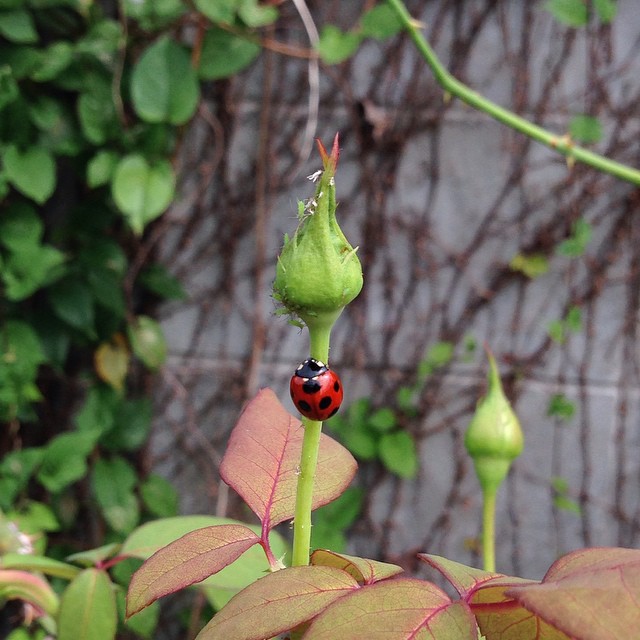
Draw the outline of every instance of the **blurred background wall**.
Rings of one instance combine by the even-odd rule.
[[[346,387],[345,409],[365,397],[374,409],[387,407],[416,442],[420,464],[415,478],[399,478],[377,460],[361,461],[355,484],[365,490],[362,512],[348,532],[348,551],[397,563],[417,571],[416,552],[425,551],[479,566],[480,491],[462,440],[477,398],[485,391],[485,344],[495,353],[507,393],[521,419],[527,445],[499,496],[497,569],[539,579],[556,556],[583,545],[637,545],[640,535],[640,377],[637,341],[640,273],[639,189],[584,166],[568,167],[562,157],[454,100],[447,100],[405,34],[382,42],[367,40],[353,57],[337,65],[320,64],[317,103],[310,94],[309,35],[293,3],[286,2],[257,62],[246,73],[210,85],[206,105],[186,132],[179,200],[153,230],[158,254],[186,286],[189,300],[164,306],[161,315],[171,354],[155,389],[156,419],[150,452],[152,466],[179,484],[183,512],[248,516],[218,477],[217,468],[229,433],[244,402],[264,385],[273,388],[291,412],[287,382],[297,363],[308,355],[307,335],[276,316],[271,287],[283,234],[295,231],[297,201],[312,196],[314,187],[305,177],[320,168],[319,155],[309,147],[315,135],[328,145],[340,131],[341,156],[337,179],[340,224],[362,259],[366,288],[341,317],[334,333],[330,364],[340,372]],[[598,118],[603,132],[592,148],[633,166],[640,165],[640,17],[636,0],[618,0],[615,21],[574,30],[558,23],[539,0],[418,0],[407,2],[442,61],[455,76],[488,97],[561,135],[579,113]],[[367,2],[309,1],[314,24],[353,28]],[[397,390],[419,383],[413,416],[398,407]]]

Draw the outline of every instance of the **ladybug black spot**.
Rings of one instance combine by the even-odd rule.
[[[334,391],[337,392],[340,390],[340,383],[337,381],[335,381],[333,387]]]
[[[307,380],[302,384],[302,389],[305,394],[311,395],[316,393],[321,390],[321,385],[316,379],[312,378],[312,379]]]
[[[331,404],[333,399],[329,396],[325,396],[320,400],[319,405],[318,405],[320,409],[324,410],[328,408]]]
[[[339,408],[340,407],[335,407],[328,417],[329,418],[330,418],[336,414]]]
[[[311,410],[311,405],[305,401],[300,399],[297,403],[298,407],[301,412],[310,412]]]

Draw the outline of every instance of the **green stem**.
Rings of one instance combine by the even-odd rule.
[[[482,535],[483,557],[483,567],[485,571],[495,572],[495,518],[496,504],[497,488],[492,489],[485,489],[483,492],[483,530]]]
[[[293,566],[304,566],[309,564],[311,531],[311,515],[314,484],[322,426],[322,422],[314,421],[303,417],[302,421],[304,429],[304,433],[298,479],[294,520],[294,527],[292,559]],[[331,329],[340,312],[319,316],[305,318],[310,338],[310,356],[327,364],[328,361]]]
[[[601,155],[574,144],[569,135],[558,136],[480,95],[450,74],[444,67],[427,41],[419,30],[422,25],[410,16],[402,0],[387,0],[388,4],[393,8],[422,56],[432,70],[436,79],[445,92],[458,98],[472,107],[489,115],[498,121],[564,155],[570,163],[577,161],[634,184],[640,185],[640,171],[629,166],[609,159]]]

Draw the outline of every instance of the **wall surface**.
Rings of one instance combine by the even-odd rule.
[[[455,344],[453,362],[426,379],[416,416],[402,422],[418,443],[421,465],[416,479],[400,480],[377,463],[361,463],[356,483],[367,490],[363,514],[350,532],[350,552],[399,563],[416,571],[415,553],[423,550],[478,565],[480,493],[461,440],[486,377],[483,342],[491,347],[526,435],[526,447],[499,496],[498,570],[539,579],[557,556],[581,545],[637,545],[640,540],[640,365],[637,342],[640,272],[639,189],[584,166],[567,167],[562,157],[453,99],[448,101],[407,37],[365,42],[353,59],[333,67],[321,64],[317,122],[310,101],[308,36],[293,3],[282,3],[280,18],[259,60],[243,75],[210,86],[209,107],[191,127],[182,166],[182,197],[162,223],[159,253],[190,292],[188,300],[162,309],[172,355],[157,392],[157,417],[152,448],[154,466],[181,486],[183,511],[243,515],[215,471],[242,403],[264,385],[274,389],[291,412],[287,381],[298,361],[307,356],[307,336],[275,315],[270,289],[283,234],[295,230],[297,201],[312,196],[313,186],[305,177],[321,166],[315,150],[308,156],[308,145],[315,134],[328,145],[338,130],[342,138],[337,184],[340,222],[364,263],[365,289],[336,326],[331,356],[346,385],[345,405],[367,396],[376,407],[395,406],[397,388],[414,382],[418,365],[433,344],[444,341]],[[640,165],[640,18],[636,0],[619,0],[614,23],[571,30],[555,22],[542,3],[522,0],[423,0],[408,3],[411,13],[424,21],[430,42],[449,70],[482,94],[562,135],[575,114],[595,115],[603,124],[603,137],[592,148],[631,165]],[[317,28],[329,23],[348,29],[356,24],[364,2],[308,2]],[[509,266],[518,254],[545,256],[550,268],[533,279]],[[592,237],[581,255],[567,256],[567,241],[579,220],[589,223]],[[559,393],[576,406],[574,415],[565,419],[549,415],[550,400]],[[567,325],[562,339],[550,337],[549,325],[580,313],[580,322]],[[275,42],[290,44],[291,56],[276,52]]]

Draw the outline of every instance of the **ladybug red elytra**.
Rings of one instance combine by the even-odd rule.
[[[321,361],[309,358],[298,366],[290,382],[290,393],[294,404],[300,413],[311,420],[320,421],[326,420],[333,416],[339,409],[343,399],[343,391],[342,384],[338,375]]]

